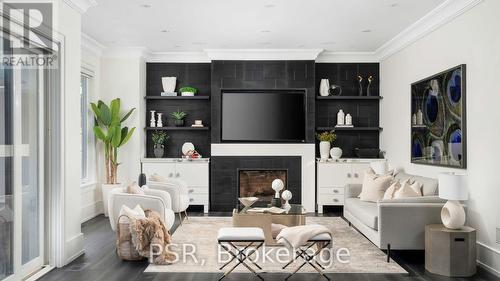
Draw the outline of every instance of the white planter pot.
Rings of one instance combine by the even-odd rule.
[[[342,149],[338,147],[333,147],[330,151],[330,157],[331,155],[332,159],[337,160],[341,158],[342,154]]]
[[[108,217],[108,205],[109,193],[112,189],[122,187],[122,185],[120,184],[102,184],[101,187],[102,194],[102,198],[104,213],[105,217]]]
[[[329,158],[330,148],[330,142],[322,141],[321,141],[319,145],[320,153],[321,160],[322,159],[327,159]]]
[[[181,96],[193,96],[196,95],[192,92],[183,92],[182,91]]]

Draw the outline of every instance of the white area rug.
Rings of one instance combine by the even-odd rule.
[[[349,250],[350,255],[346,259],[348,263],[342,263],[335,259],[331,266],[323,271],[329,273],[408,273],[394,261],[387,263],[385,254],[354,229],[348,226],[347,222],[338,217],[307,217],[307,224],[318,224],[323,225],[331,229],[333,236],[333,250],[338,251],[341,247]],[[173,265],[149,265],[145,272],[196,272],[223,273],[219,268],[222,264],[218,263],[216,232],[222,227],[230,227],[232,223],[231,217],[190,217],[173,233],[173,242],[178,245],[187,244],[196,245],[196,262],[189,256],[185,262],[181,260]],[[283,264],[278,262],[269,262],[261,263],[261,259],[257,262],[264,269],[260,272],[290,272],[297,263],[293,264],[285,270],[280,269]],[[306,265],[298,272],[316,272],[312,267]],[[234,272],[249,272],[241,264]],[[281,247],[267,247],[275,252]],[[183,246],[179,246],[177,252],[181,252]]]

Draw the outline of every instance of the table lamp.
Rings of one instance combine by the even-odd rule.
[[[465,210],[459,201],[468,199],[468,192],[465,183],[465,175],[460,175],[453,173],[443,173],[438,175],[439,187],[439,197],[448,200],[446,204],[442,207],[441,216],[442,222],[445,227],[452,229],[459,229],[464,226],[466,217]]]

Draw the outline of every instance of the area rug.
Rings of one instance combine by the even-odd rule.
[[[347,222],[338,217],[307,217],[307,224],[319,224],[328,227],[333,235],[332,253],[336,256],[338,252],[343,255],[340,259],[334,258],[332,263],[323,272],[330,273],[408,273],[394,261],[387,263],[385,253],[379,249],[353,228],[348,226]],[[228,217],[191,217],[173,233],[173,241],[176,245],[172,248],[175,252],[182,253],[183,249],[187,252],[193,252],[193,247],[197,248],[194,255],[188,255],[184,261],[181,254],[178,263],[168,265],[149,265],[144,272],[192,272],[215,273],[223,272],[218,268],[223,264],[218,263],[217,233],[219,228],[232,226],[232,219]],[[285,270],[280,269],[284,265],[276,259],[262,263],[260,258],[258,262],[263,268],[261,272],[287,272],[292,270],[297,263],[293,264]],[[306,265],[298,272],[317,272],[311,267]],[[276,255],[276,250],[283,247],[267,247],[266,251],[271,251],[271,256]],[[247,272],[247,269],[240,265],[234,272]],[[345,257],[345,249],[348,250],[349,255]]]

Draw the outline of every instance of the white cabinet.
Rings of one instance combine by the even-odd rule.
[[[187,185],[190,198],[190,205],[204,205],[204,212],[207,213],[209,208],[209,160],[207,159],[188,161],[184,161],[177,159],[142,159],[142,168],[147,177],[152,174],[155,173],[167,178],[174,178],[183,180]]]
[[[377,159],[369,160],[362,159],[362,160],[355,159],[357,160],[347,160],[343,162],[317,162],[317,199],[318,213],[323,213],[323,206],[344,206],[344,189],[347,184],[362,184],[365,171],[370,167],[370,162],[375,161],[386,161],[382,159],[380,160]]]

